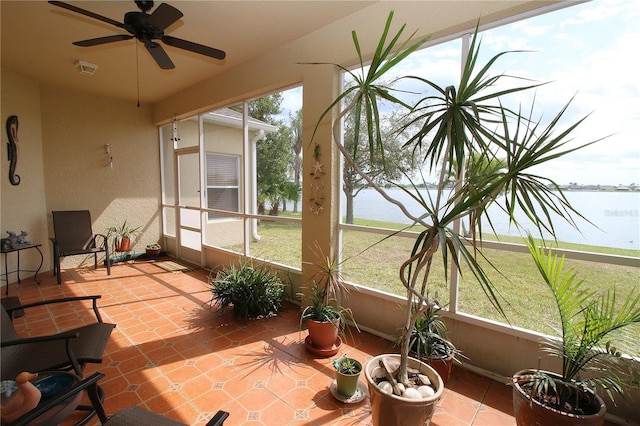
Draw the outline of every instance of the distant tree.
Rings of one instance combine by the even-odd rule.
[[[291,164],[295,161],[292,147],[294,136],[292,129],[282,120],[277,119],[277,115],[282,113],[281,105],[283,98],[279,92],[247,102],[248,116],[278,127],[277,131],[266,135],[264,139],[257,142],[256,147],[256,154],[257,192],[258,214],[266,214],[266,201],[270,204],[269,215],[278,215],[283,198],[287,201],[292,192],[290,176]]]
[[[283,205],[282,212],[286,211],[286,202],[290,201],[294,203],[294,213],[298,212],[297,211],[297,203],[300,197],[301,189],[301,185],[291,181],[287,181],[283,187],[281,193]]]
[[[293,154],[291,150],[291,133],[289,127],[285,126],[283,122],[279,122],[277,131],[269,134],[262,140],[256,144],[258,197],[259,205],[259,212],[264,213],[265,209],[264,203],[267,199],[271,205],[270,215],[278,215],[282,198],[290,193],[289,165],[292,160]],[[263,202],[262,208],[260,204],[261,199]]]
[[[248,102],[248,114],[249,116],[258,120],[266,122],[273,125],[283,124],[275,116],[279,115],[282,112],[281,105],[283,98],[280,93],[275,93]]]
[[[403,135],[408,132],[399,133],[398,130],[404,123],[405,116],[397,110],[389,113],[385,121],[386,125],[381,129],[382,137],[385,142],[385,157],[383,158],[380,152],[370,150],[368,141],[359,141],[356,145],[354,137],[355,115],[347,115],[344,124],[344,139],[343,144],[347,150],[351,151],[356,164],[363,171],[379,185],[385,185],[391,182],[400,182],[403,177],[412,175],[415,170],[412,151],[401,148],[408,138]],[[353,224],[354,198],[363,190],[370,187],[355,170],[346,163],[343,168],[343,192],[346,198],[345,212],[346,214],[345,223]],[[360,132],[360,138],[366,137],[366,132]],[[357,151],[354,150],[357,145]]]
[[[294,181],[292,182],[298,187],[298,195],[301,187],[302,161],[301,153],[303,145],[302,128],[302,109],[298,109],[294,115],[290,114],[291,125],[290,125],[292,136],[292,146],[294,155],[292,168],[293,168]],[[298,196],[293,200],[293,212],[298,213]]]

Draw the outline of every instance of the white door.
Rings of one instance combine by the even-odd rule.
[[[202,246],[201,223],[202,215],[200,209],[201,202],[200,181],[200,156],[197,148],[189,148],[176,151],[177,189],[178,190],[176,223],[178,244],[177,251],[178,258],[200,265],[201,261],[201,250]]]

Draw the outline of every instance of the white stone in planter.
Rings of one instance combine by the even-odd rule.
[[[435,395],[435,390],[430,386],[425,385],[418,387],[418,389],[417,390],[423,398],[426,398]]]
[[[381,367],[376,367],[371,373],[371,377],[375,379],[379,379],[384,378],[386,377],[385,370]]]
[[[419,374],[418,377],[418,378],[421,382],[424,385],[431,386],[431,381],[428,376],[427,376],[423,374]]]
[[[386,381],[382,381],[377,385],[381,392],[383,392],[390,395],[391,394],[393,393],[393,388],[390,382]]]
[[[419,389],[411,388],[407,388],[403,393],[403,397],[413,399],[419,399],[423,398],[423,395],[417,390]]]

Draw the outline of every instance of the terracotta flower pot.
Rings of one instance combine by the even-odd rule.
[[[338,339],[338,328],[334,323],[311,320],[307,320],[307,326],[310,338],[314,346],[320,349],[327,349],[332,348]]]
[[[146,248],[146,256],[150,259],[157,259],[159,256],[161,252],[161,249],[154,249]]]
[[[447,357],[433,357],[426,359],[427,362],[440,376],[442,378],[443,384],[446,387],[450,379],[451,374],[454,362],[454,356],[449,356]]]
[[[115,247],[115,251],[118,252],[123,252],[130,251],[131,247],[131,242],[130,238],[126,237],[123,237],[116,241]]]
[[[591,396],[595,402],[593,409],[595,414],[589,415],[580,415],[572,414],[557,410],[542,404],[535,399],[531,399],[521,386],[522,381],[522,376],[533,374],[536,370],[523,370],[518,372],[512,377],[513,385],[513,399],[514,415],[517,426],[534,426],[543,425],[566,426],[603,426],[606,409],[604,402],[601,398],[590,390]],[[559,378],[559,375],[549,372],[544,372],[555,378]],[[562,385],[557,382],[558,386]]]
[[[383,357],[396,358],[399,362],[400,354],[384,354],[372,358],[365,366],[365,376],[367,381],[370,397],[372,421],[373,426],[420,426],[429,424],[435,410],[436,405],[442,395],[444,388],[441,378],[437,372],[427,364],[414,358],[409,358],[408,363],[410,368],[418,369],[422,373],[429,377],[435,390],[435,394],[431,397],[420,399],[412,399],[384,393],[378,387],[372,376],[373,370],[379,366],[379,360]]]

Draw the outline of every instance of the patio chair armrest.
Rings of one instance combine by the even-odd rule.
[[[41,349],[43,348],[37,344],[47,342],[60,342],[60,344],[49,347],[48,350],[55,352],[60,357],[63,352],[71,367],[77,375],[82,376],[82,368],[71,348],[71,340],[78,338],[79,332],[75,331],[71,331],[52,335],[38,336],[34,337],[3,341],[0,344],[1,347],[11,347],[23,345],[30,345],[36,347],[30,351]]]
[[[42,301],[30,303],[22,304],[10,307],[5,309],[7,312],[10,318],[13,318],[13,312],[20,309],[27,309],[32,307],[49,305],[50,304],[64,303],[78,301],[88,300],[92,300],[92,305],[94,313],[98,322],[102,323],[103,321],[97,307],[97,300],[101,298],[101,295],[91,295],[89,296],[80,296],[63,298],[53,299]]]
[[[106,235],[98,233],[99,234],[94,234],[93,238],[94,244],[97,248],[98,244],[96,242],[97,237],[102,238],[103,242],[104,243],[100,245],[106,245],[108,242],[108,238]]]
[[[67,332],[54,335],[49,335],[24,338],[13,340],[9,340],[0,342],[0,346],[3,347],[13,346],[26,344],[30,344],[44,342],[60,340],[64,340],[68,341],[70,339],[77,338],[80,334],[77,332]]]
[[[96,390],[98,380],[99,380],[105,376],[103,373],[97,372],[63,392],[48,399],[10,424],[10,426],[19,426],[28,425],[40,416],[63,402],[69,398],[93,386]],[[91,400],[102,422],[106,421],[106,416],[99,400],[95,401]],[[98,404],[99,408],[94,405]]]
[[[229,413],[225,411],[219,410],[214,416],[206,425],[207,426],[222,426],[229,415]]]

